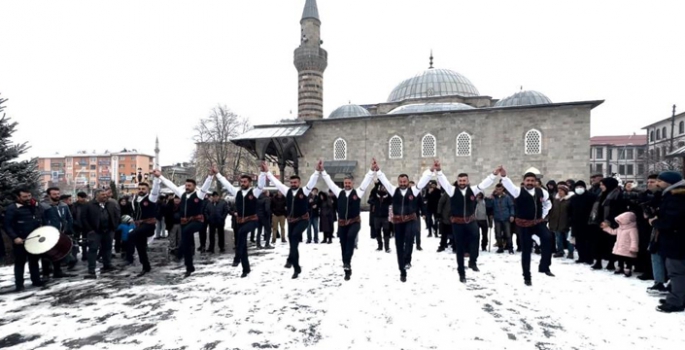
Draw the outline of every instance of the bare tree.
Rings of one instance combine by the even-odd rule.
[[[230,140],[250,130],[251,126],[248,119],[237,115],[225,106],[219,105],[212,109],[209,116],[200,120],[195,129],[196,151],[195,155],[197,175],[206,175],[209,166],[216,165],[220,172],[232,181],[234,176],[248,172],[253,173],[257,166],[257,160],[248,152],[234,144]]]

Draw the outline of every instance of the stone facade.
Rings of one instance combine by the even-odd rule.
[[[590,150],[590,112],[599,102],[578,102],[576,103],[508,108],[500,108],[431,113],[423,113],[419,115],[382,115],[344,119],[327,119],[311,122],[311,129],[297,140],[304,157],[300,159],[300,172],[303,179],[310,176],[318,159],[333,160],[333,143],[339,138],[345,139],[347,146],[347,160],[357,160],[358,165],[354,175],[359,181],[369,168],[372,158],[376,158],[384,173],[394,182],[398,174],[405,173],[417,181],[422,172],[431,166],[434,157],[421,157],[421,142],[424,135],[431,134],[436,137],[437,156],[443,164],[443,171],[453,180],[461,172],[469,173],[472,184],[479,182],[498,165],[504,165],[515,182],[520,181],[524,172],[531,167],[539,168],[545,179],[564,180],[570,178],[588,180],[589,174],[587,154]],[[524,152],[526,133],[533,128],[542,133],[542,148],[540,154],[529,155]],[[471,137],[471,156],[457,156],[457,134],[467,132]],[[395,134],[403,140],[403,155],[401,159],[390,159],[388,142]]]

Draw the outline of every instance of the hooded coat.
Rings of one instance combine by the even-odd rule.
[[[627,211],[627,205],[622,196],[621,190],[618,186],[618,181],[613,178],[605,178],[600,181],[606,186],[606,191],[602,192],[595,203],[592,211],[591,218],[594,224],[598,225],[605,221],[609,222],[612,228],[618,228],[618,225],[615,220],[617,216]]]
[[[616,217],[615,220],[619,225],[616,229],[608,227],[604,228],[604,231],[612,235],[616,235],[616,242],[614,245],[612,253],[615,255],[632,258],[637,258],[639,250],[639,237],[635,213],[630,212],[626,212]]]
[[[685,180],[684,180],[670,186],[663,191],[659,205],[657,219],[652,222],[652,226],[658,231],[659,251],[666,258],[678,260],[685,260]]]
[[[559,197],[558,192],[554,199],[552,207],[550,211],[549,218],[549,228],[552,232],[556,232],[567,233],[570,227],[569,212],[570,201],[574,195],[572,192],[563,197]]]
[[[597,199],[598,198],[588,191],[584,182],[580,181],[575,184],[575,187],[581,187],[587,190],[581,195],[576,194],[570,199],[569,208],[569,214],[570,226],[574,234],[583,231],[587,230],[588,223],[593,207],[593,206]]]

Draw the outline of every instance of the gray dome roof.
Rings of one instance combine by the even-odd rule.
[[[329,115],[328,119],[357,117],[368,116],[370,115],[369,111],[362,107],[358,105],[352,104],[347,104],[349,105],[344,105],[336,109]]]
[[[430,68],[410,78],[403,81],[392,90],[387,102],[394,102],[414,98],[423,98],[427,97],[456,95],[467,96],[479,96],[480,94],[476,88],[467,78],[460,74],[451,70]]]
[[[499,101],[495,104],[495,107],[518,106],[528,105],[551,104],[552,102],[548,97],[541,93],[536,91],[530,90],[521,91],[503,99]]]
[[[387,113],[390,114],[398,114],[417,113],[421,113],[439,111],[449,111],[462,110],[475,109],[474,107],[461,103],[421,103],[417,104],[411,104],[400,106]]]

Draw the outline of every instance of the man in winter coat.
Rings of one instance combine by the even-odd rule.
[[[591,239],[591,235],[595,233],[594,228],[589,225],[590,216],[597,197],[587,190],[585,182],[581,180],[575,183],[574,195],[570,200],[568,208],[569,223],[572,235],[575,240],[575,244],[579,258],[575,263],[582,263],[593,264]]]
[[[258,196],[257,213],[259,223],[257,231],[257,249],[274,249],[270,244],[272,211],[271,208],[271,197],[269,191],[265,190]],[[264,246],[261,245],[261,241],[262,233],[264,238],[265,244]]]
[[[569,213],[570,199],[572,199],[573,195],[565,185],[558,185],[556,197],[554,198],[552,208],[549,215],[549,229],[555,234],[556,248],[556,252],[553,256],[557,258],[563,257],[565,247],[568,247],[568,254],[567,258],[573,259],[574,255],[574,247],[567,240],[568,233],[570,228],[569,221]]]
[[[440,224],[439,228],[441,236],[440,244],[437,252],[441,252],[445,250],[448,245],[452,247],[454,252],[456,253],[453,240],[452,229],[451,214],[450,197],[446,191],[442,190],[442,195],[438,204],[437,213],[439,218]]]
[[[658,231],[659,251],[666,259],[666,269],[671,282],[671,291],[665,300],[661,300],[657,310],[665,313],[685,311],[685,181],[680,173],[672,171],[667,171],[659,174],[657,184],[663,191],[657,217],[650,219],[650,224]]]
[[[42,215],[42,222],[43,226],[51,226],[56,228],[62,234],[66,234],[73,238],[73,218],[68,205],[60,200],[60,189],[56,187],[50,187],[46,192],[48,196],[44,201],[39,204]],[[62,272],[61,265],[64,262],[69,263],[70,269],[76,264],[76,260],[69,254],[63,261],[51,262],[47,259],[43,259],[43,274],[48,277],[50,273],[50,264],[54,269],[53,278],[75,277],[75,275],[66,274]]]
[[[388,219],[390,207],[392,203],[392,199],[385,188],[385,187],[379,184],[371,193],[369,197],[368,204],[372,205],[374,209],[370,221],[373,221],[375,234],[378,245],[377,251],[382,251],[384,248],[387,254],[391,252],[389,244],[390,234],[390,224]]]
[[[493,209],[495,233],[498,248],[497,253],[503,253],[507,249],[510,254],[514,254],[512,239],[511,223],[514,223],[515,214],[514,203],[512,198],[504,192],[504,188],[502,184],[497,184],[493,196]]]
[[[287,214],[286,207],[286,199],[280,191],[276,191],[276,193],[271,197],[271,201],[270,206],[272,213],[272,234],[271,243],[275,245],[277,238],[281,237],[282,243],[287,243],[285,230],[286,214]]]
[[[229,213],[229,205],[216,191],[212,193],[211,202],[207,205],[205,214],[208,218],[209,232],[209,246],[207,250],[208,253],[213,254],[216,240],[216,236],[218,236],[218,246],[220,253],[225,252],[225,235],[224,231],[226,219]]]
[[[441,197],[441,191],[437,187],[437,183],[433,181],[429,184],[429,187],[426,191],[425,195],[426,209],[426,215],[425,219],[427,228],[429,232],[428,237],[431,237],[434,232],[436,238],[438,235],[439,218],[437,215],[437,209],[439,201]]]

